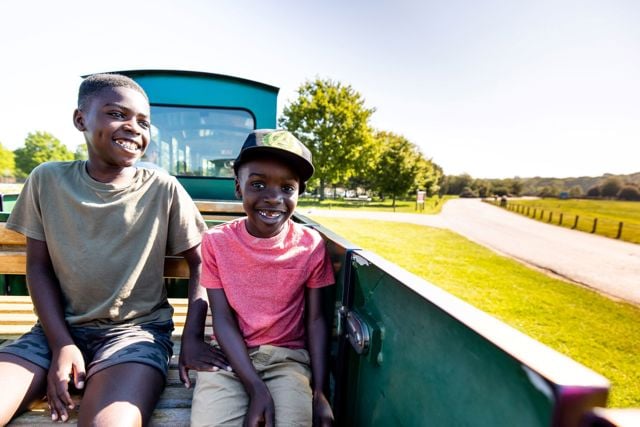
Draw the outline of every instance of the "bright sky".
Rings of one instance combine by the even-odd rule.
[[[280,87],[279,111],[304,81],[315,77],[330,78],[350,85],[364,96],[367,106],[376,108],[372,122],[376,128],[405,135],[449,174],[468,173],[477,178],[594,176],[606,173],[632,173],[640,171],[640,2],[633,0],[420,0],[368,1],[240,0],[122,1],[27,0],[0,2],[0,33],[2,60],[0,71],[0,142],[11,150],[23,145],[27,133],[40,130],[52,133],[73,149],[83,141],[71,122],[78,85],[82,74],[129,69],[182,69],[226,74],[258,81]]]

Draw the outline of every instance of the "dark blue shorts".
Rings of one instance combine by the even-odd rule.
[[[87,378],[101,370],[114,365],[131,362],[140,363],[151,366],[161,371],[163,375],[167,375],[170,360],[173,354],[173,344],[171,340],[171,334],[173,330],[173,321],[132,326],[122,326],[107,328],[69,327],[73,340],[83,354],[87,371]],[[50,368],[51,354],[45,334],[39,322],[27,333],[7,345],[0,348],[0,352],[9,353],[29,361],[47,370]]]

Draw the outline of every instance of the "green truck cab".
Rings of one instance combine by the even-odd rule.
[[[331,398],[338,426],[589,426],[614,425],[612,409],[605,409],[610,384],[607,379],[377,255],[354,245],[303,215],[295,214],[294,220],[318,230],[326,240],[336,272],[336,286],[325,292],[325,311],[333,326],[331,353]],[[243,214],[240,202],[235,200],[232,164],[247,133],[256,128],[275,128],[278,88],[253,81],[209,73],[163,70],[119,71],[133,78],[144,88],[150,99],[153,125],[150,148],[143,159],[177,177],[212,225]],[[5,292],[11,293],[11,281],[24,279],[6,274],[2,278]],[[173,283],[174,291],[180,293],[180,283]]]

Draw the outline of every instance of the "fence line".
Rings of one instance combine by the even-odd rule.
[[[627,221],[616,221],[605,218],[582,215],[559,211],[555,211],[534,206],[508,202],[507,203],[485,199],[483,201],[492,204],[533,219],[572,229],[635,243],[640,243],[640,224]]]

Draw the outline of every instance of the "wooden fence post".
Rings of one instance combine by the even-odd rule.
[[[616,239],[620,239],[622,232],[623,227],[623,223],[624,222],[620,221],[617,234]]]
[[[572,229],[576,229],[578,224],[579,216],[580,215],[576,215],[575,219],[574,224],[572,227]]]
[[[558,225],[562,226],[563,220],[563,213],[560,213]]]
[[[594,218],[593,227],[591,233],[595,233],[597,226],[598,218]]]
[[[553,212],[551,211],[550,210],[549,215],[548,222],[551,223],[552,221],[553,216]]]

